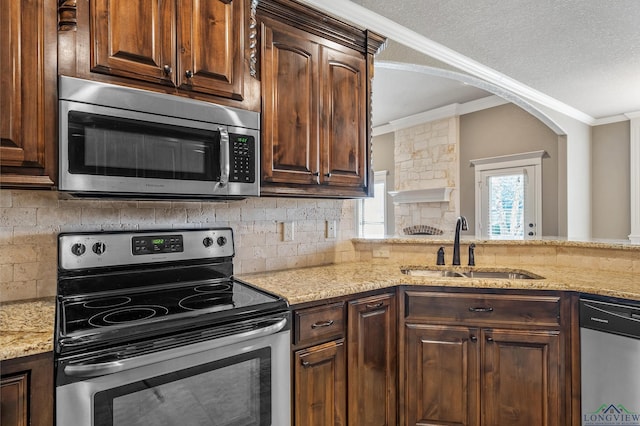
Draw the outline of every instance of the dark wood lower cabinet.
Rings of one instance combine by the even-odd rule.
[[[356,300],[349,303],[348,307],[347,350],[348,361],[347,366],[348,388],[348,425],[353,426],[395,426],[397,422],[397,319],[396,298],[394,294],[386,294]]]
[[[0,426],[53,426],[53,397],[54,393],[53,372],[53,353],[45,353],[31,356],[1,361],[0,369],[2,376],[0,380]]]
[[[475,292],[438,292],[406,291],[400,309],[404,314],[401,332],[403,341],[401,367],[403,383],[400,393],[400,424],[409,426],[446,425],[475,426],[561,426],[572,424],[571,405],[572,392],[571,381],[570,332],[569,298],[553,294],[527,294],[506,292],[502,294]]]
[[[295,352],[294,360],[295,394],[294,407],[295,425],[302,426],[342,426],[346,425],[346,396],[345,351],[344,338]]]
[[[293,342],[293,400],[294,426],[397,426],[397,298],[395,293],[384,293],[376,292],[353,299],[345,298],[336,299],[319,304],[310,304],[293,310],[294,325]]]
[[[484,425],[543,426],[560,426],[565,424],[560,384],[561,375],[560,340],[559,331],[505,330],[494,329],[482,331],[483,361],[481,411]]]
[[[406,324],[406,392],[405,397],[407,425],[450,425],[473,426],[479,425],[479,409],[478,405],[479,387],[479,348],[477,336],[478,330],[465,327],[447,326],[434,326],[419,324]]]

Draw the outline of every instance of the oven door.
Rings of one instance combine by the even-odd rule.
[[[71,375],[87,377],[83,380],[56,387],[56,421],[58,426],[79,425],[106,426],[173,426],[177,425],[258,426],[290,426],[290,330],[219,346],[219,339],[154,353],[134,359],[132,363],[106,363],[102,365],[84,366],[68,370]],[[227,336],[224,340],[234,340],[235,336]]]

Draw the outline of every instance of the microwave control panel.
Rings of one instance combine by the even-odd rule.
[[[231,167],[229,179],[230,182],[250,183],[254,183],[256,178],[255,174],[256,148],[255,138],[251,136],[236,134],[229,134],[231,155]]]

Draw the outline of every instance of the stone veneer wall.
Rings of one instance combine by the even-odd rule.
[[[428,225],[441,229],[447,234],[452,233],[458,213],[459,181],[458,149],[459,143],[459,117],[451,117],[400,130],[395,133],[395,191],[449,187],[454,188],[451,193],[449,202],[410,203],[395,205],[395,230],[398,235],[402,235],[405,227],[416,225]]]
[[[216,227],[231,226],[234,231],[236,253],[234,267],[236,274],[327,264],[354,260],[355,254],[351,241],[356,235],[354,215],[355,201],[270,198],[251,198],[239,201],[215,202],[129,201],[70,199],[59,199],[58,193],[51,191],[13,190],[0,190],[0,302],[54,296],[56,292],[57,258],[57,234],[61,232]],[[282,221],[294,221],[294,241],[282,242]],[[336,220],[338,226],[337,239],[325,239],[326,220]]]

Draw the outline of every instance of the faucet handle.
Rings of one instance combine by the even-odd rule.
[[[444,247],[440,247],[437,253],[437,265],[445,265],[445,256]]]
[[[475,253],[474,251],[476,246],[475,243],[471,243],[469,246],[469,251],[468,266],[475,266]]]

